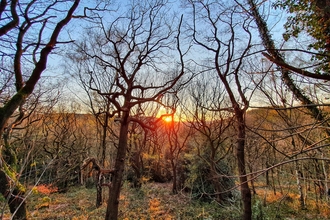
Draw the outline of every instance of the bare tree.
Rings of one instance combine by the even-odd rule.
[[[112,158],[106,158],[107,153],[112,151],[110,143],[113,142],[113,143],[117,141],[118,137],[116,130],[116,126],[112,117],[111,113],[114,109],[112,104],[106,97],[99,94],[94,90],[90,88],[90,76],[86,75],[84,71],[87,69],[90,69],[90,71],[97,71],[97,67],[93,65],[92,60],[86,60],[81,57],[74,54],[69,53],[67,63],[67,67],[70,71],[78,86],[77,91],[72,90],[76,93],[81,103],[85,105],[89,110],[95,118],[97,125],[97,140],[99,148],[98,149],[97,157],[101,166],[106,167],[113,161]],[[112,76],[100,75],[98,78],[98,83],[94,85],[101,90],[115,86]],[[84,93],[80,91],[82,89]]]
[[[325,149],[321,149],[329,144],[324,136],[324,130],[323,123],[316,120],[313,116],[310,118],[310,111],[303,106],[296,106],[297,100],[290,90],[287,90],[283,81],[279,80],[282,76],[280,71],[265,72],[266,77],[264,82],[259,84],[258,88],[266,97],[265,101],[269,106],[257,110],[259,117],[255,117],[251,118],[250,122],[255,121],[249,124],[250,129],[258,135],[260,140],[259,143],[267,146],[271,149],[268,155],[268,159],[274,158],[267,163],[268,167],[284,161],[288,161],[293,159],[293,165],[289,167],[296,175],[296,183],[300,197],[300,208],[305,210],[307,195],[304,188],[311,190],[310,184],[312,182],[317,187],[321,197],[323,196],[327,187],[326,181],[327,177],[324,174],[324,153]],[[276,187],[273,180],[273,185],[274,193],[276,193]],[[306,161],[297,161],[304,156]],[[281,187],[280,181],[278,181],[278,186]],[[316,197],[319,193],[315,190]],[[304,91],[308,91],[307,86]],[[274,170],[271,170],[273,175]]]
[[[64,6],[62,1],[57,1],[46,4],[41,4],[35,1],[29,1],[19,2],[14,0],[9,2],[5,1],[1,1],[1,6],[0,11],[2,24],[0,28],[1,46],[1,68],[6,75],[8,74],[14,81],[15,89],[7,96],[6,101],[0,108],[0,135],[7,134],[24,118],[24,110],[23,106],[26,100],[32,93],[43,72],[46,68],[48,56],[59,43],[59,36],[63,29],[70,21],[79,4],[79,0],[73,1],[70,7]],[[19,183],[15,175],[16,157],[15,153],[11,150],[9,145],[4,145],[1,150],[0,192],[7,199],[11,213],[16,213],[13,219],[26,219],[26,205],[24,197],[25,189]],[[7,122],[18,108],[19,115],[9,123]],[[54,9],[57,15],[63,14],[63,18],[58,18],[55,14]],[[57,7],[60,7],[60,14]],[[10,62],[10,66],[5,64]],[[3,96],[5,91],[1,91]]]
[[[239,12],[237,5],[233,5],[225,1],[212,1],[208,2],[200,1],[189,1],[192,7],[193,13],[193,22],[191,30],[194,41],[197,46],[206,53],[210,55],[205,58],[208,62],[200,64],[205,67],[206,71],[213,71],[217,74],[223,85],[231,105],[225,107],[234,114],[234,124],[237,136],[236,153],[237,164],[243,205],[243,219],[247,220],[252,218],[251,200],[251,194],[246,173],[245,157],[246,125],[245,116],[249,103],[246,92],[249,88],[243,84],[242,75],[244,68],[244,58],[249,52],[252,45],[252,35],[250,32],[250,27],[251,19],[243,14]]]
[[[168,143],[166,155],[166,159],[170,160],[170,164],[172,171],[173,180],[172,189],[172,193],[177,194],[180,189],[182,189],[183,180],[180,180],[180,175],[184,175],[180,172],[183,172],[183,154],[188,147],[188,142],[192,135],[192,128],[182,120],[182,113],[180,113],[175,116],[179,118],[178,122],[174,116],[175,115],[167,116],[171,118],[167,121],[163,121],[164,127],[163,127],[165,135],[166,135]]]
[[[320,152],[322,172],[315,172],[320,174],[315,177],[322,184],[316,183],[323,189],[322,182],[327,179],[326,168],[324,165],[324,150],[321,146],[326,147],[328,144],[325,138],[314,135],[314,131],[318,131],[329,138],[329,119],[326,113],[321,106],[328,106],[327,100],[320,97],[327,93],[329,87],[328,60],[328,35],[324,30],[328,29],[329,23],[326,22],[322,28],[314,21],[310,20],[306,23],[308,16],[313,19],[324,19],[328,17],[328,13],[324,12],[329,3],[316,1],[310,2],[300,6],[305,9],[292,12],[300,14],[295,18],[297,22],[292,29],[301,25],[299,32],[307,28],[306,32],[313,38],[312,44],[300,44],[296,46],[289,45],[289,49],[284,46],[277,46],[274,40],[270,33],[270,29],[265,18],[260,12],[260,8],[267,7],[263,4],[258,4],[253,0],[248,0],[249,8],[247,11],[254,18],[261,40],[266,52],[262,53],[264,57],[277,66],[282,80],[286,88],[288,88],[295,100],[290,103],[286,97],[277,94],[281,101],[277,103],[272,95],[267,91],[263,90],[273,107],[281,117],[292,133],[292,146],[300,146],[301,152],[297,153],[296,149],[293,150],[293,155],[298,158],[302,153],[307,154],[313,158]],[[306,120],[306,122],[299,125],[291,121],[290,113],[299,111],[305,114],[310,114],[315,121]],[[302,193],[300,180],[303,176],[297,161],[295,165],[297,176],[297,183],[300,194],[301,208],[305,208],[304,194]],[[289,1],[283,4],[289,7],[294,6],[294,2]],[[283,42],[287,40],[286,32],[284,36]],[[317,164],[314,168],[320,170]],[[326,191],[329,187],[325,184]],[[299,102],[302,106],[297,106]],[[298,36],[296,33],[292,35]],[[318,45],[318,48],[313,46]]]
[[[169,93],[175,92],[174,87],[182,77],[184,75],[183,54],[180,47],[180,30],[181,22],[179,18],[166,19],[167,1],[160,0],[154,2],[142,1],[131,5],[128,11],[113,19],[110,23],[106,23],[102,20],[98,23],[101,28],[98,33],[97,31],[90,32],[89,38],[93,41],[84,41],[78,45],[77,56],[81,56],[81,60],[92,61],[92,67],[84,70],[88,77],[89,88],[107,99],[111,104],[109,115],[114,118],[120,124],[116,158],[113,168],[112,181],[110,186],[108,203],[106,215],[106,219],[118,219],[118,213],[119,197],[123,177],[128,147],[128,135],[130,122],[135,122],[146,128],[152,128],[152,125],[148,125],[139,119],[134,117],[134,113],[141,112],[148,117],[148,110],[144,106],[149,105],[149,108],[155,108],[156,105],[162,105],[162,97]],[[108,87],[100,87],[99,83],[103,76],[108,76]]]
[[[95,158],[86,158],[83,163],[81,169],[85,169],[89,164],[92,164],[92,169],[96,171],[97,172],[96,179],[97,184],[96,185],[97,190],[96,205],[97,208],[101,206],[102,202],[102,184],[103,186],[102,179],[107,175],[111,175],[109,174],[113,173],[113,170],[110,170],[102,168],[97,162]],[[92,171],[91,169],[90,173]]]
[[[233,122],[233,113],[225,110],[228,103],[226,99],[224,89],[218,77],[214,74],[209,73],[196,77],[190,85],[189,91],[191,98],[191,105],[185,109],[188,115],[190,125],[194,131],[194,141],[196,146],[197,156],[205,165],[204,166],[208,174],[205,178],[205,182],[209,180],[214,189],[213,192],[203,192],[208,196],[215,199],[218,202],[224,204],[230,200],[233,194],[230,189],[234,188],[234,180],[227,176],[232,176],[231,169],[232,164],[228,164],[226,159],[232,157],[233,147],[232,141],[234,138],[234,131],[232,130]],[[223,111],[219,110],[224,107]]]

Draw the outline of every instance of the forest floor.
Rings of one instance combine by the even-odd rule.
[[[137,220],[177,220],[204,219],[202,220],[216,219],[233,220],[240,219],[240,209],[237,201],[229,206],[220,206],[213,202],[210,203],[193,200],[187,194],[181,193],[174,195],[171,192],[171,183],[147,183],[142,185],[141,189],[134,189],[124,183],[120,199],[120,210],[119,219],[130,220],[130,219]],[[106,208],[105,201],[102,206],[98,208],[95,207],[96,193],[96,189],[88,189],[84,187],[71,187],[67,193],[52,192],[52,189],[45,186],[41,186],[34,189],[28,200],[29,219],[44,220],[63,219],[78,220],[93,220],[104,219]],[[257,192],[260,199],[253,202],[253,219],[285,219],[289,220],[298,219],[330,219],[330,208],[328,204],[322,203],[316,207],[309,203],[309,207],[305,211],[298,208],[299,201],[294,194],[289,194],[283,195],[277,192],[276,196],[271,193],[260,188]],[[7,209],[4,210],[3,220],[10,219]],[[4,200],[2,200],[0,204],[3,209]],[[102,196],[107,197],[107,192],[104,192]],[[267,201],[267,206],[263,203]]]

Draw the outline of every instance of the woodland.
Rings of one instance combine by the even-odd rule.
[[[330,117],[330,83],[330,0],[182,0],[178,1],[160,0],[0,0],[0,219],[24,220],[29,219],[226,219],[328,219],[330,215],[330,165]]]

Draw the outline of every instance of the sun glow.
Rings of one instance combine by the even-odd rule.
[[[162,120],[165,122],[169,123],[173,121],[173,117],[171,116],[166,116],[162,117]]]
[[[156,117],[162,121],[162,122],[170,124],[172,122],[177,122],[182,121],[182,118],[178,116],[178,112],[180,112],[177,110],[174,112],[170,110],[166,109],[162,107],[161,107],[159,111],[158,112]]]

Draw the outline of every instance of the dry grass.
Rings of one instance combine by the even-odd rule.
[[[177,219],[175,216],[179,210],[184,208],[187,199],[180,195],[171,195],[170,184],[165,183],[159,184],[161,183],[145,183],[140,190],[132,189],[128,188],[124,189],[121,199],[122,206],[121,207],[121,218],[126,219],[137,219],[164,220]]]
[[[101,207],[95,208],[96,196],[96,190],[83,187],[78,187],[72,188],[66,193],[58,193],[56,189],[50,186],[42,185],[32,189],[33,192],[27,201],[29,214],[28,220],[52,220],[59,219],[64,220],[68,219],[73,220],[85,220],[89,219],[93,220],[104,219],[106,208],[106,201],[104,201]],[[198,211],[203,208],[189,209],[189,205],[190,199],[181,194],[175,195],[171,194],[171,185],[168,183],[163,184],[155,183],[145,183],[140,190],[131,188],[126,184],[124,184],[120,198],[120,202],[119,219],[162,220],[178,219],[178,216],[193,215],[198,215]],[[3,219],[11,219],[7,208]],[[105,189],[103,195],[105,199],[108,193]],[[183,219],[192,219],[190,218],[180,218]],[[193,213],[186,213],[193,211]],[[4,202],[0,203],[1,206]]]
[[[307,199],[305,199],[305,208],[301,207],[300,199],[300,195],[293,190],[288,187],[285,193],[277,192],[275,193],[270,189],[266,187],[261,187],[256,190],[257,194],[256,199],[262,202],[263,206],[268,209],[268,215],[279,216],[288,218],[293,219],[330,219],[330,200],[326,202],[325,198],[321,200],[315,201],[315,195],[312,193],[307,194]]]
[[[239,219],[239,204],[233,204],[227,207],[222,207],[214,203],[204,203],[191,200],[189,196],[185,194],[172,195],[171,190],[171,183],[144,183],[141,189],[133,189],[128,184],[124,184],[120,199],[119,219],[129,220],[132,219],[147,220],[198,219],[229,219],[227,220]],[[33,188],[33,193],[28,199],[29,220],[53,220],[57,219],[84,220],[90,219],[93,220],[104,219],[106,208],[106,202],[99,208],[95,208],[96,190],[83,187],[78,187],[72,188],[66,193],[58,193],[56,189],[50,186],[44,185]],[[316,201],[310,197],[306,202],[307,210],[301,210],[299,200],[299,196],[291,190],[287,189],[286,193],[277,192],[275,195],[272,190],[266,187],[257,187],[257,196],[253,199],[262,205],[254,208],[254,212],[259,212],[262,208],[264,219],[329,219],[330,215],[330,210],[329,203],[325,201]],[[10,219],[7,209],[3,219]],[[108,197],[106,189],[103,194],[104,198]]]

